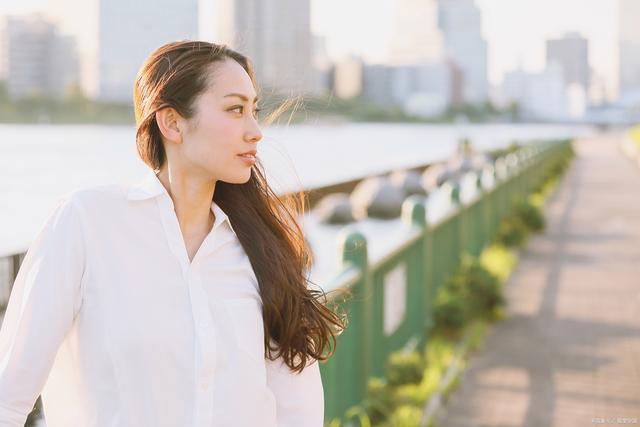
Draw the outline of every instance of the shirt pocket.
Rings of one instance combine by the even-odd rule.
[[[261,303],[255,299],[250,299],[238,299],[226,300],[225,304],[230,314],[231,322],[233,326],[233,333],[238,349],[252,359],[264,364],[264,329]]]

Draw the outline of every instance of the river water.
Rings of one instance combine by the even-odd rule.
[[[394,169],[400,169],[442,160],[453,153],[460,138],[468,137],[476,149],[483,150],[505,146],[514,141],[522,141],[585,136],[596,132],[593,128],[585,126],[547,125],[449,125],[350,123],[351,124],[274,126],[263,130],[264,138],[258,145],[259,157],[265,166],[269,181],[277,193],[322,186]],[[25,250],[54,207],[59,197],[72,190],[93,185],[136,181],[143,175],[146,167],[138,158],[135,146],[135,129],[130,126],[75,125],[0,125],[0,256]]]

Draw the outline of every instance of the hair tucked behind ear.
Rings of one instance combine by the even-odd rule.
[[[304,213],[305,201],[304,192],[280,197],[273,192],[266,180],[262,165],[259,160],[252,169],[249,181],[243,184],[217,183],[213,199],[227,214],[242,246],[247,254],[258,281],[263,305],[263,318],[265,334],[265,356],[273,360],[280,356],[293,371],[301,371],[312,359],[325,360],[335,351],[336,337],[346,326],[346,320],[327,306],[324,292],[308,288],[306,276],[313,260],[297,218]],[[226,46],[200,41],[179,41],[162,46],[149,56],[139,71],[134,88],[134,104],[136,119],[136,142],[139,155],[145,163],[158,171],[167,159],[154,113],[170,106],[186,119],[194,116],[193,105],[198,95],[216,82],[207,80],[212,67],[225,60],[234,60],[244,68],[257,88],[252,65],[249,59]],[[270,121],[287,107],[283,105],[267,120]]]

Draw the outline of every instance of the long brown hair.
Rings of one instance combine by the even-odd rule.
[[[263,319],[265,334],[265,356],[273,360],[281,356],[291,370],[300,372],[311,359],[327,360],[335,350],[336,336],[344,329],[346,320],[326,305],[326,293],[308,287],[306,275],[313,260],[297,218],[305,209],[305,194],[301,192],[279,197],[268,185],[262,164],[259,160],[252,169],[249,181],[243,184],[232,184],[220,181],[216,185],[213,201],[225,211],[249,259],[258,281],[263,307]],[[136,144],[141,159],[154,170],[159,170],[166,160],[161,134],[155,119],[155,112],[171,106],[185,119],[193,118],[195,112],[193,107],[195,99],[215,82],[210,81],[212,66],[226,60],[234,60],[244,68],[258,93],[258,87],[251,62],[247,57],[225,46],[202,41],[180,41],[167,44],[152,52],[141,67],[134,85],[134,104],[136,123]],[[288,107],[286,101],[269,116],[268,123]]]

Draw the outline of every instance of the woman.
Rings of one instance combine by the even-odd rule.
[[[332,353],[326,349],[344,326],[338,316],[320,303],[321,292],[308,289],[305,276],[311,260],[293,210],[273,193],[256,164],[256,149],[262,136],[256,117],[257,87],[249,59],[227,47],[199,41],[182,41],[163,46],[152,53],[140,69],[134,89],[138,153],[150,169],[145,180],[132,186],[108,185],[77,190],[62,199],[32,244],[17,275],[0,334],[0,426],[22,426],[40,392],[48,427],[317,426],[323,425],[323,392],[318,363]]]

